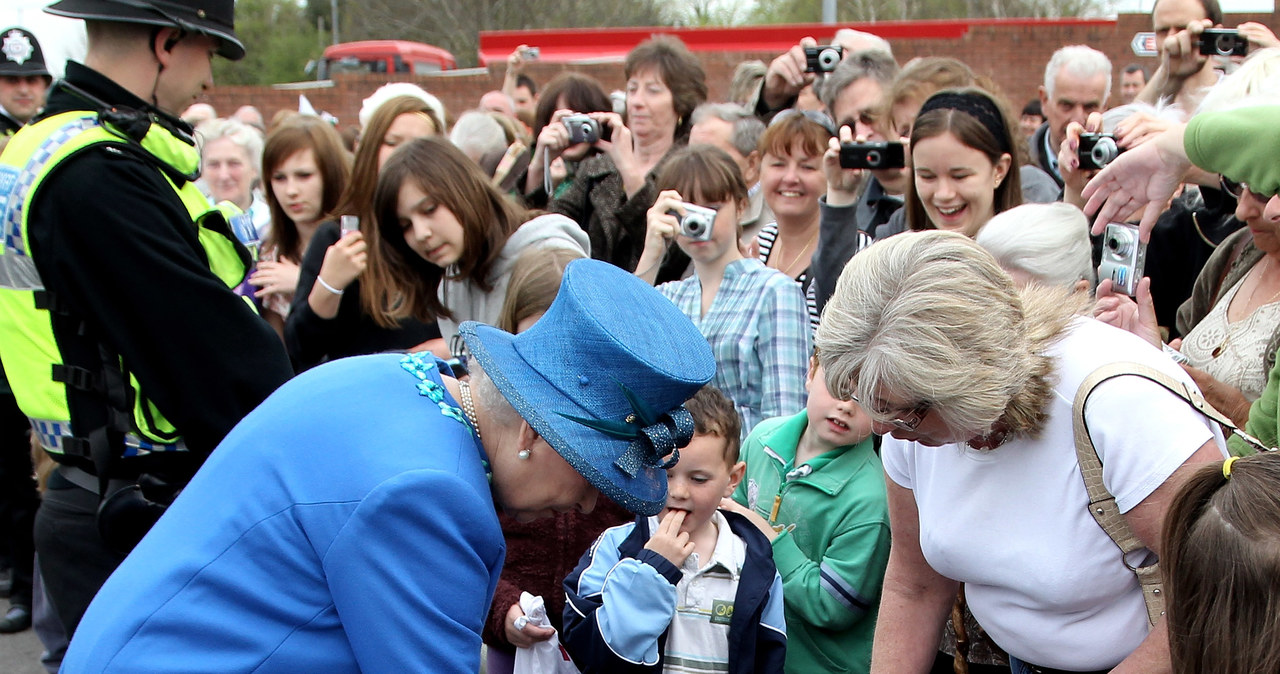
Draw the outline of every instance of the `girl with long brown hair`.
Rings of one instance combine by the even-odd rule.
[[[302,262],[298,290],[285,327],[285,341],[296,368],[300,370],[334,358],[393,350],[402,350],[440,338],[434,321],[419,321],[405,318],[384,326],[374,319],[372,298],[389,282],[378,258],[367,255],[369,247],[378,245],[379,236],[373,214],[373,197],[380,168],[398,146],[413,139],[441,133],[437,115],[428,103],[415,96],[403,95],[390,98],[377,107],[363,131],[357,147],[351,179],[343,196],[327,221],[320,225]],[[338,222],[342,216],[355,216],[357,228],[343,230]]]

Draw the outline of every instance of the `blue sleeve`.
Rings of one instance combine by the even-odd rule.
[[[761,361],[762,373],[760,384],[762,392],[760,414],[763,419],[792,415],[804,408],[806,400],[805,382],[811,345],[811,332],[809,314],[804,296],[797,284],[789,280],[775,277],[765,289],[762,307],[758,315],[759,320],[757,353]]]
[[[323,565],[337,611],[360,669],[367,672],[453,672],[471,674],[479,671],[480,635],[506,551],[490,500],[452,474],[420,469],[399,475],[374,489],[354,512],[324,556]]]
[[[764,672],[782,672],[784,668],[787,639],[784,612],[784,591],[781,577],[775,569],[773,579],[768,592],[768,598],[760,619],[757,641],[755,671]]]
[[[660,555],[650,550],[642,550],[637,558],[621,558],[617,546],[633,530],[634,524],[608,529],[583,557],[573,572],[565,579],[566,601],[564,615],[562,641],[581,672],[659,671],[661,663],[660,642],[674,616],[676,605],[676,585],[682,576],[680,570]]]

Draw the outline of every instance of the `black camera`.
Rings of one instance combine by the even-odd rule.
[[[1199,37],[1199,54],[1204,55],[1231,56],[1245,56],[1248,52],[1248,40],[1239,34],[1239,30],[1229,29],[1205,29]]]
[[[1117,143],[1113,134],[1093,133],[1081,133],[1079,138],[1078,155],[1081,170],[1091,170],[1102,169],[1124,151]]]
[[[679,234],[694,241],[707,241],[711,239],[717,214],[715,209],[700,206],[686,202],[682,202],[685,213],[682,217],[676,209],[667,212],[677,218],[680,226]]]
[[[807,66],[805,72],[826,73],[832,72],[841,61],[843,56],[843,48],[833,45],[820,47],[804,47]]]
[[[570,136],[569,140],[570,146],[582,143],[594,143],[601,139],[610,141],[611,135],[611,128],[606,124],[600,124],[594,119],[584,114],[574,114],[563,117],[561,121],[568,131]]]
[[[903,142],[888,142],[841,143],[839,159],[841,168],[846,169],[899,169],[905,167],[905,154]]]

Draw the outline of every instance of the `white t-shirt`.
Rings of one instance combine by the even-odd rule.
[[[1047,422],[1038,440],[1019,437],[993,450],[981,451],[955,444],[934,448],[886,437],[881,452],[886,473],[894,482],[913,491],[919,515],[921,549],[930,566],[943,576],[966,583],[966,595],[971,611],[996,642],[1017,658],[1043,666],[1086,671],[1114,667],[1136,647],[1148,633],[1145,605],[1135,575],[1123,565],[1119,549],[1090,516],[1086,491],[1077,462],[1072,429],[1072,405],[1080,382],[1095,369],[1110,362],[1131,361],[1145,364],[1191,383],[1189,376],[1158,350],[1134,336],[1091,319],[1079,318],[1071,323],[1065,336],[1047,351],[1054,359],[1056,377]],[[1210,437],[1226,447],[1220,429],[1161,386],[1140,377],[1117,377],[1095,388],[1085,411],[1092,438],[1104,467],[1104,482],[1123,513],[1138,505]]]

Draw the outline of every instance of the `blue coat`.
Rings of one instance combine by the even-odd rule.
[[[656,635],[656,660],[647,666],[641,657],[631,661],[618,653],[623,644],[610,644],[601,632],[595,613],[602,605],[603,589],[594,579],[604,579],[620,561],[631,559],[652,566],[672,587],[682,579],[682,571],[659,554],[644,547],[650,536],[647,517],[639,517],[635,523],[612,528],[604,532],[564,582],[567,598],[564,614],[562,640],[577,666],[586,674],[597,672],[662,672],[667,630],[676,607],[663,604],[656,596],[664,593],[644,594],[656,601],[650,602],[638,595],[631,597],[640,603],[653,603],[640,615],[628,616],[621,622],[633,632],[624,636],[630,645],[644,640],[644,633]],[[731,531],[746,543],[746,559],[739,578],[729,630],[729,673],[783,672],[786,642],[781,581],[774,564],[769,540],[741,515],[727,511],[721,511],[729,522]]]
[[[230,433],[168,511],[102,588],[80,623],[61,672],[209,673],[474,672],[479,670],[480,635],[506,551],[480,454],[480,447],[429,360],[419,361],[418,377],[402,368],[400,355],[377,355],[339,360],[311,370],[282,387]]]

